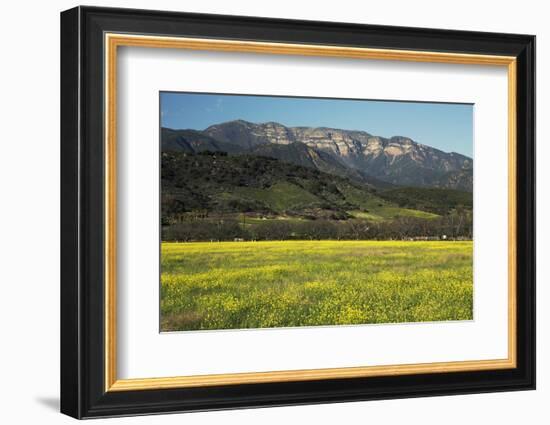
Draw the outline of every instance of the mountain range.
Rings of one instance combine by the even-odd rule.
[[[407,137],[397,136],[386,138],[374,135],[364,131],[347,130],[323,127],[288,127],[275,122],[253,123],[242,120],[236,120],[213,125],[201,131],[188,129],[180,130],[161,128],[161,148],[163,152],[180,152],[193,154],[206,151],[217,152],[225,152],[231,155],[249,155],[274,158],[284,162],[315,169],[325,173],[347,178],[374,188],[385,190],[401,186],[431,188],[445,188],[471,192],[473,185],[473,159],[455,152],[444,152],[438,149],[418,143]]]

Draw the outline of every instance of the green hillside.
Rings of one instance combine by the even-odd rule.
[[[232,190],[233,196],[239,197],[247,199],[252,199],[261,202],[265,205],[272,211],[279,212],[283,212],[294,209],[302,209],[312,204],[319,203],[319,198],[298,185],[285,181],[280,181],[265,189],[250,187],[237,187]]]
[[[410,217],[431,218],[437,215],[407,207],[401,207],[395,202],[382,198],[372,187],[358,183],[347,178],[321,172],[316,169],[283,162],[273,158],[246,155],[235,156],[207,151],[199,154],[188,154],[181,152],[163,152],[162,157],[162,213],[164,222],[173,221],[174,217],[200,211],[212,214],[236,214],[243,213],[271,218],[284,216],[308,219],[335,219],[362,218],[377,221],[399,217]]]
[[[450,213],[457,209],[461,209],[471,210],[473,206],[473,198],[472,193],[449,189],[429,188],[406,187],[380,192],[378,195],[385,200],[396,204],[402,208],[407,208],[424,211],[440,215],[445,215]]]
[[[436,218],[439,215],[428,212],[414,209],[400,207],[395,203],[380,197],[378,192],[375,197],[370,194],[366,195],[364,191],[356,187],[352,186],[346,189],[346,196],[350,203],[358,206],[359,210],[350,211],[354,217],[364,219],[376,221],[392,219],[399,217]]]

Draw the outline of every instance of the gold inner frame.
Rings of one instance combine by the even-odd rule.
[[[515,368],[517,363],[516,352],[516,253],[516,142],[516,57],[504,56],[349,47],[209,39],[168,37],[106,33],[105,41],[105,217],[105,391],[122,391],[260,383],[416,374],[421,373],[442,373],[464,371],[477,371]],[[315,56],[418,62],[505,66],[508,73],[508,357],[505,359],[352,367],[242,373],[125,379],[117,379],[116,269],[117,260],[116,251],[116,166],[117,48],[121,46],[239,52],[270,54]]]

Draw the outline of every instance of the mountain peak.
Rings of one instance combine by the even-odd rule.
[[[227,126],[236,125],[252,126],[254,124],[248,121],[240,119],[234,119],[236,120],[232,120],[216,124],[214,124],[206,128],[205,131],[209,129],[210,128]]]
[[[272,121],[267,121],[269,122],[259,123],[256,125],[265,126],[272,126],[287,127],[282,124],[278,122]]]

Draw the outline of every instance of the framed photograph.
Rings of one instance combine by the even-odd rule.
[[[535,389],[535,134],[535,36],[119,9],[79,7],[61,13],[61,193],[62,197],[61,362],[61,412],[79,418]]]

